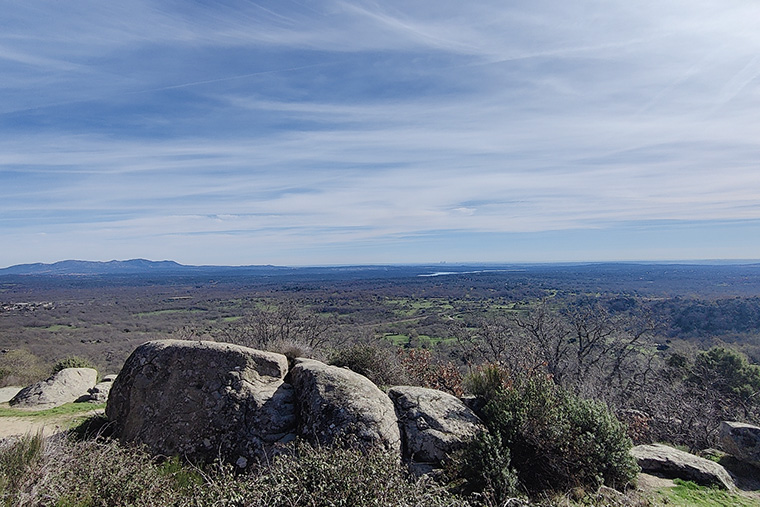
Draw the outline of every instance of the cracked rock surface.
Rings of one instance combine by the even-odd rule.
[[[286,356],[226,343],[195,341],[165,340],[145,343],[132,353],[111,386],[106,412],[117,437],[124,441],[144,444],[155,454],[186,457],[194,460],[211,461],[220,457],[242,469],[282,451],[283,446],[298,437],[319,445],[351,445],[367,450],[380,450],[426,467],[422,473],[438,466],[448,453],[461,447],[465,441],[484,427],[474,413],[455,397],[437,390],[414,387],[394,387],[388,396],[367,378],[346,368],[331,366],[315,360],[298,358],[290,369]]]
[[[269,455],[280,445],[294,438],[295,418],[292,387],[284,381],[289,368],[286,356],[225,343],[164,340],[145,343],[137,348],[127,360],[111,389],[106,410],[107,417],[114,425],[115,435],[125,441],[146,444],[154,453],[185,456],[194,459],[212,460],[220,456],[232,462],[247,463],[253,458]]]
[[[300,415],[299,434],[310,441],[324,445],[330,445],[344,440],[353,441],[365,449],[378,448],[400,454],[400,435],[394,407],[389,397],[365,377],[348,369],[324,364],[318,361],[306,359],[297,359],[291,375],[296,394]]]
[[[9,402],[10,406],[40,410],[56,407],[76,400],[96,384],[97,378],[97,370],[90,368],[65,368],[46,380],[35,383],[19,391]]]
[[[463,447],[468,439],[486,430],[479,418],[458,398],[445,392],[421,387],[407,386],[397,386],[390,389],[388,394],[394,403],[400,426],[404,452],[404,460],[408,462],[438,464],[445,459],[448,454]]]

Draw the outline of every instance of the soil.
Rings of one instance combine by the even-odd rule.
[[[85,417],[99,413],[103,413],[102,409],[90,412],[82,412],[50,417],[25,417],[21,415],[9,417],[0,417],[0,440],[13,436],[19,436],[27,434],[35,434],[41,430],[45,436],[49,436],[70,429],[75,422]],[[0,407],[8,407],[8,403],[1,403]]]

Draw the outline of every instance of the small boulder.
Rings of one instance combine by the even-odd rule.
[[[295,418],[292,387],[283,380],[288,370],[287,358],[280,354],[265,352],[227,343],[166,340],[146,343],[137,348],[127,360],[111,389],[106,410],[107,418],[113,422],[115,435],[125,441],[145,444],[155,453],[184,456],[209,461],[221,456],[230,462],[246,465],[275,452],[279,445],[294,438]]]
[[[639,445],[632,448],[631,453],[637,461],[643,472],[659,475],[669,478],[678,478],[695,482],[702,485],[717,486],[726,489],[735,489],[735,483],[724,467],[717,463],[671,447],[663,444],[651,444],[649,445]]]
[[[723,421],[720,427],[720,440],[724,450],[738,459],[744,462],[760,468],[760,427],[745,423],[729,421]]]
[[[88,390],[88,394],[79,400],[78,401],[101,404],[99,403],[106,403],[109,395],[110,390],[113,384],[112,382],[100,382]]]
[[[110,374],[103,377],[100,382],[93,387],[89,389],[87,393],[78,399],[77,402],[85,402],[99,404],[106,403],[112,386],[116,376],[115,374]]]
[[[17,395],[24,387],[12,386],[0,388],[0,403],[7,403]]]
[[[300,416],[299,433],[309,441],[324,445],[330,445],[345,441],[358,444],[365,449],[378,448],[400,455],[400,435],[394,406],[389,397],[367,378],[348,369],[327,365],[318,361],[298,358],[291,372],[291,380],[296,393]]]
[[[40,410],[56,407],[70,402],[74,402],[87,392],[97,382],[97,370],[90,368],[65,368],[44,381],[38,382],[19,391],[9,402],[12,407]]]
[[[403,457],[406,462],[422,464],[435,468],[452,452],[462,448],[468,440],[480,432],[487,431],[477,415],[458,398],[445,392],[421,387],[405,386],[398,386],[390,389],[388,393],[395,406],[402,438]]]

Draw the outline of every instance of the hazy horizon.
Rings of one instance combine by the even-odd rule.
[[[751,0],[646,2],[509,2],[397,1],[291,0],[212,3],[130,0],[116,4],[87,0],[71,4],[45,0],[5,5],[0,36],[0,133],[0,266],[71,259],[172,259],[182,264],[302,266],[451,263],[656,262],[751,259],[760,256],[760,116],[760,33],[756,28],[760,4]]]
[[[352,267],[415,267],[419,266],[444,268],[448,266],[457,267],[475,267],[542,266],[557,266],[622,264],[641,265],[704,265],[709,266],[732,265],[740,266],[760,264],[760,259],[700,259],[607,261],[527,262],[481,262],[473,261],[451,262],[442,261],[436,262],[390,263],[356,264],[299,264],[289,265],[267,264],[187,264],[179,263],[171,259],[157,259],[134,258],[130,259],[89,260],[83,259],[64,259],[47,263],[35,262],[28,262],[6,266],[0,266],[0,270],[19,266],[52,265],[69,262],[77,262],[101,264],[116,263],[127,263],[133,261],[146,261],[152,263],[170,262],[183,267],[204,268],[204,267],[215,268],[271,267],[286,268],[329,268]]]

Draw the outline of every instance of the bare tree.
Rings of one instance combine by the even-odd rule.
[[[562,384],[570,367],[570,328],[557,312],[550,309],[545,299],[540,305],[525,316],[517,316],[510,319],[513,324],[521,331],[524,340],[537,354],[547,371],[557,383]]]
[[[554,381],[587,396],[604,399],[620,407],[638,389],[644,388],[652,371],[652,360],[655,347],[652,339],[656,329],[652,318],[644,311],[621,314],[610,314],[599,301],[569,305],[562,309],[551,308],[549,301],[544,301],[533,309],[522,315],[513,316],[509,319],[519,336],[514,342],[522,343],[521,348],[531,350]]]
[[[334,319],[318,315],[300,307],[294,301],[289,301],[270,310],[254,309],[219,332],[218,338],[223,341],[231,342],[255,348],[271,348],[273,344],[294,343],[302,345],[311,349],[318,349],[328,344],[339,345],[332,342],[337,338],[331,333],[335,324]]]

